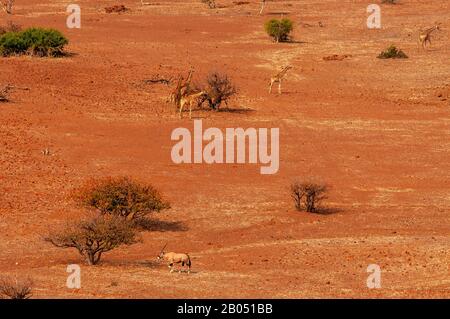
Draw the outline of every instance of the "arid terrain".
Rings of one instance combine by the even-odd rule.
[[[12,90],[9,103],[0,103],[0,274],[30,276],[34,282],[33,298],[450,298],[450,1],[404,0],[395,5],[382,4],[382,29],[367,29],[367,5],[381,1],[343,0],[316,0],[268,1],[263,14],[259,16],[260,0],[238,5],[229,0],[218,0],[219,9],[210,9],[198,0],[148,0],[144,7],[139,0],[110,1],[81,0],[81,29],[66,28],[66,8],[73,0],[17,0],[13,16],[0,12],[0,24],[10,19],[24,27],[37,26],[59,29],[70,41],[64,58],[42,58],[26,56],[0,58],[0,84],[10,84],[30,90]],[[192,119],[202,119],[204,127],[280,128],[280,169],[275,175],[260,175],[259,164],[174,164],[171,159],[171,130],[180,127],[194,127],[186,112],[181,120],[167,99],[173,85],[145,83],[152,76],[175,77],[193,68],[195,81],[214,69],[228,74],[240,91],[220,112],[194,109]],[[153,215],[165,224],[165,230],[143,233],[143,242],[106,253],[99,265],[85,266],[75,249],[57,249],[42,239],[52,229],[84,214],[67,195],[89,177],[130,176],[154,184],[171,203],[172,208]],[[288,189],[293,177],[314,176],[332,186],[325,203],[327,214],[313,214],[296,211]],[[170,250],[190,253],[193,273],[169,273],[167,266],[155,260],[165,242]],[[294,21],[293,43],[274,43],[264,31],[264,21],[282,15]],[[270,76],[287,64],[294,66],[283,83],[283,94],[267,93]],[[429,50],[418,49],[418,30],[441,21],[442,31],[434,33]],[[81,264],[82,289],[66,288],[68,264]],[[378,264],[382,269],[381,289],[369,289],[366,284],[369,264]],[[375,57],[392,43],[402,49],[410,58],[383,60]],[[121,14],[106,14],[105,5],[123,4],[131,10]],[[336,54],[350,56],[342,61],[324,61],[324,57]]]

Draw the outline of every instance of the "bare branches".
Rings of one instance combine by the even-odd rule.
[[[310,181],[306,181],[302,182],[298,181],[294,181],[291,185],[290,190],[292,199],[294,200],[295,206],[298,211],[301,211],[304,207],[307,212],[316,212],[318,204],[327,197],[325,195],[329,188],[327,185],[315,183]]]
[[[85,259],[88,265],[95,265],[100,261],[102,254],[123,245],[130,245],[138,242],[139,238],[132,223],[123,218],[119,217],[102,216],[91,220],[78,222],[74,225],[68,225],[62,231],[51,234],[44,240],[60,248],[75,248]]]
[[[29,299],[32,295],[32,291],[33,281],[29,278],[24,279],[20,279],[17,277],[2,277],[0,280],[0,299],[8,298],[13,299]]]

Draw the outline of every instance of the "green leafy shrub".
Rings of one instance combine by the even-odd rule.
[[[54,57],[63,55],[64,46],[68,44],[68,41],[59,31],[52,29],[34,28],[30,28],[23,31],[15,32],[7,32],[0,37],[0,55],[5,56],[27,54],[39,56],[41,57],[46,56]]]
[[[292,32],[293,28],[293,22],[289,19],[284,18],[284,19],[279,20],[275,19],[268,20],[265,24],[265,30],[269,36],[270,36],[277,42],[285,42],[289,40],[289,34]]]
[[[393,59],[402,58],[408,58],[408,57],[403,51],[398,49],[393,45],[392,45],[384,51],[380,53],[377,57],[377,58],[384,59],[395,58]]]

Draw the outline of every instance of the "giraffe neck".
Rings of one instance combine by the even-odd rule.
[[[287,73],[288,69],[289,68],[284,68],[278,75],[278,77],[282,77]]]
[[[436,30],[437,30],[437,26],[433,26],[435,27],[430,28],[426,30],[425,29],[426,34],[430,34]]]

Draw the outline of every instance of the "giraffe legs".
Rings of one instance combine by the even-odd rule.
[[[179,116],[181,120],[182,117],[182,112],[184,107],[186,103],[184,100],[182,102],[181,100],[180,107]]]
[[[274,83],[274,81],[271,81],[269,87],[269,93],[270,95],[272,91],[272,87]]]
[[[278,93],[281,94],[281,84],[282,80],[280,78],[278,88]]]

